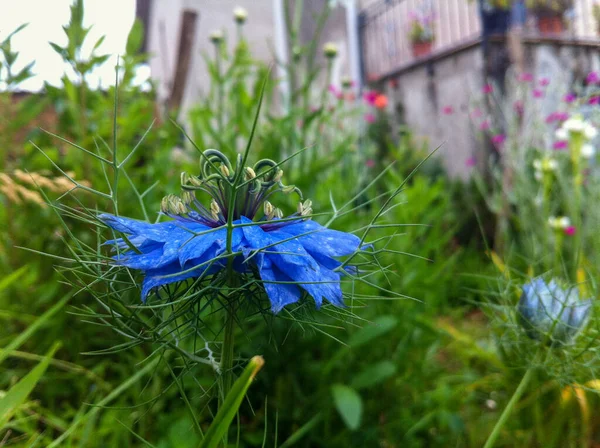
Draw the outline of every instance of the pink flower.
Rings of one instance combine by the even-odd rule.
[[[370,124],[374,123],[376,120],[376,119],[375,115],[371,113],[366,113],[364,117],[365,121]]]
[[[527,72],[523,73],[518,76],[518,81],[523,82],[529,82],[533,81],[533,76],[531,73]]]
[[[566,95],[565,95],[563,99],[565,103],[573,103],[577,98],[576,94],[570,93]]]
[[[568,148],[568,142],[564,140],[558,140],[560,141],[556,141],[553,145],[553,149],[556,150],[563,150]]]
[[[489,120],[484,120],[480,125],[480,130],[484,131],[485,130],[489,130],[491,126]]]
[[[370,159],[368,159],[365,163],[366,167],[371,168],[375,167],[375,163],[374,160]]]
[[[600,84],[600,75],[599,73],[594,71],[589,73],[586,78],[586,83],[589,84]]]
[[[448,115],[452,115],[454,112],[454,110],[452,106],[444,106],[442,110],[443,114]]]
[[[545,121],[549,124],[555,122],[560,122],[565,121],[569,118],[569,114],[566,112],[552,112],[552,113],[548,115]]]
[[[588,102],[591,105],[599,105],[600,103],[600,96],[594,96],[590,98]]]
[[[506,140],[506,136],[503,134],[497,134],[492,137],[492,142],[495,146],[500,147],[504,144]]]
[[[544,96],[544,92],[540,89],[534,89],[532,92],[534,98],[542,98]]]
[[[550,83],[550,79],[546,78],[541,78],[539,81],[539,85],[543,87],[548,86]]]
[[[474,118],[480,118],[483,114],[483,112],[478,107],[471,112],[471,117]]]
[[[576,232],[576,227],[574,226],[569,226],[565,228],[564,231],[565,234],[571,236],[575,234]]]
[[[337,88],[332,84],[328,86],[328,91],[334,94],[337,92]]]
[[[470,158],[466,159],[465,164],[466,167],[474,167],[477,163],[477,161],[475,157],[468,157]]]
[[[493,92],[493,86],[491,84],[487,84],[483,86],[482,91],[485,94],[489,94]]]
[[[375,91],[368,91],[364,93],[363,97],[364,101],[368,103],[370,105],[374,105],[376,99],[378,95],[379,94]]]

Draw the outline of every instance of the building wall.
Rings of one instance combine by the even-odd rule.
[[[195,10],[199,14],[196,30],[196,35],[182,109],[185,111],[197,101],[209,87],[209,78],[205,61],[202,55],[206,53],[213,55],[213,45],[208,37],[214,30],[222,30],[228,38],[228,45],[233,48],[236,37],[236,25],[233,19],[232,11],[237,6],[243,6],[248,12],[248,20],[245,26],[245,36],[249,43],[256,58],[266,62],[272,62],[274,18],[272,10],[273,0],[154,0],[151,5],[148,33],[148,51],[152,56],[150,63],[152,77],[157,83],[159,100],[165,100],[170,92],[172,79],[174,75],[182,14],[185,9]]]
[[[237,30],[231,11],[237,6],[243,6],[248,12],[248,19],[244,27],[244,34],[249,43],[254,58],[267,63],[273,63],[275,59],[275,27],[274,0],[153,0],[150,6],[150,14],[147,32],[148,40],[148,51],[152,56],[150,62],[151,74],[157,85],[159,101],[163,102],[169,96],[172,79],[174,75],[182,13],[186,9],[194,10],[199,14],[196,37],[192,54],[192,59],[182,106],[183,114],[206,93],[209,87],[209,78],[203,54],[213,54],[213,45],[208,37],[215,30],[223,30],[228,38],[228,47],[234,48]],[[347,35],[345,9],[339,5],[331,14],[321,36],[317,56],[319,64],[326,65],[321,50],[322,45],[329,41],[335,42],[340,49],[339,56],[334,63],[332,73],[332,81],[335,85],[340,83],[341,78],[349,74],[350,54]],[[328,0],[304,0],[301,38],[304,42],[312,37],[315,29],[315,18]],[[317,84],[321,86],[330,80],[321,79]],[[290,10],[294,11],[294,2],[290,1]]]
[[[472,171],[465,161],[475,156],[480,163],[484,161],[486,144],[482,141],[478,131],[472,123],[471,113],[476,107],[475,102],[482,99],[481,90],[486,83],[482,48],[478,45],[445,57],[420,64],[399,74],[392,83],[386,81],[385,88],[392,101],[391,108],[397,111],[399,119],[406,124],[419,137],[426,140],[431,150],[440,147],[436,157],[441,157],[446,168],[451,176],[466,179]],[[598,47],[563,44],[525,43],[526,70],[534,74],[534,79],[549,78],[551,82],[547,95],[540,103],[544,114],[556,111],[563,96],[572,84],[582,82],[589,71],[600,70],[600,51]],[[450,116],[443,113],[444,106],[452,106],[453,112]],[[511,97],[510,87],[504,97]],[[500,95],[497,89],[494,95]],[[506,104],[513,104],[508,99]]]

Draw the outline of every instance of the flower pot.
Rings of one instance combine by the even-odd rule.
[[[413,42],[412,45],[412,53],[415,58],[418,58],[423,57],[431,53],[432,49],[433,42],[429,41],[430,42]]]
[[[537,20],[538,31],[542,34],[561,34],[564,30],[564,25],[562,15],[558,14],[548,15],[540,15]]]

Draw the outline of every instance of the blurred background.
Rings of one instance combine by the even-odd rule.
[[[597,136],[591,132],[579,143],[567,124],[574,117],[592,127],[600,126],[600,3],[596,0],[83,0],[0,0],[0,446],[163,447],[198,446],[215,413],[212,368],[168,356],[153,364],[147,360],[164,349],[164,340],[127,338],[94,294],[100,287],[68,266],[76,240],[103,253],[97,229],[76,217],[83,208],[111,212],[111,204],[90,191],[110,192],[109,172],[101,161],[113,151],[122,159],[137,147],[118,183],[120,214],[155,222],[163,195],[178,191],[181,171],[198,172],[198,149],[217,148],[232,159],[246,147],[265,80],[264,95],[250,157],[283,160],[302,148],[309,148],[284,166],[286,179],[312,199],[314,211],[329,211],[332,204],[349,204],[354,212],[341,215],[333,227],[349,232],[367,226],[392,189],[411,177],[381,220],[377,235],[390,241],[372,281],[405,299],[356,284],[351,319],[330,310],[286,319],[253,315],[239,328],[238,369],[254,354],[262,354],[267,362],[249,392],[229,435],[230,446],[482,447],[531,360],[530,340],[521,329],[514,311],[524,282],[548,274],[577,286],[580,296],[595,300],[599,268],[600,179],[596,159]],[[540,368],[503,429],[497,447],[600,447],[600,426],[595,336],[598,328],[593,317],[578,344],[579,356],[561,352],[552,368]],[[122,298],[136,316],[140,290]]]

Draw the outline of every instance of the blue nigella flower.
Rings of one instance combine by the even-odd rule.
[[[354,235],[325,228],[310,219],[311,201],[301,201],[296,214],[284,219],[282,212],[265,199],[279,190],[287,194],[299,190],[281,184],[281,172],[272,161],[261,161],[253,168],[245,168],[244,184],[232,211],[234,226],[231,233],[230,251],[236,255],[230,267],[237,273],[254,273],[259,277],[271,304],[272,312],[278,312],[286,305],[297,302],[305,292],[312,296],[318,307],[324,300],[343,307],[343,299],[340,284],[341,276],[353,268],[342,265],[338,258],[354,254],[359,250],[360,239]],[[171,195],[163,200],[162,211],[175,220],[153,224],[108,214],[98,216],[104,223],[126,237],[107,241],[120,251],[114,258],[117,264],[142,271],[144,275],[142,286],[143,302],[153,289],[172,283],[217,273],[228,267],[228,237],[227,218],[230,214],[230,207],[227,201],[235,176],[226,158],[216,151],[211,151],[211,166],[220,161],[220,174],[206,174],[198,178],[183,174],[182,179],[183,194],[181,198]],[[210,209],[205,208],[194,196],[197,190],[207,192],[212,198]],[[267,174],[255,174],[258,170],[267,167]],[[263,217],[255,219],[262,208]]]
[[[564,290],[552,279],[548,285],[543,279],[538,278],[525,285],[517,307],[520,322],[530,337],[540,340],[548,340],[548,343],[559,344],[566,344],[573,340],[577,334],[586,324],[592,309],[592,300],[579,300],[579,293],[575,287]]]

